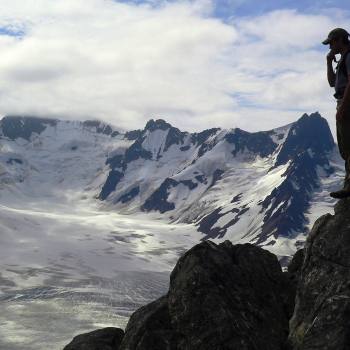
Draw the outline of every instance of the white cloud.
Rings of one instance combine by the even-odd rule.
[[[229,25],[209,16],[214,7],[210,0],[166,2],[162,1],[139,5],[119,3],[108,0],[63,0],[59,1],[39,0],[1,0],[0,25],[15,30],[25,30],[26,34],[21,39],[0,35],[0,114],[35,114],[76,119],[99,118],[128,129],[141,127],[150,117],[162,117],[182,129],[197,130],[215,126],[233,127],[238,126],[247,130],[262,130],[289,123],[305,112],[319,111],[328,117],[334,131],[332,97],[326,81],[325,54],[317,47],[331,28],[345,22],[346,18],[330,18],[325,14],[305,15],[292,10],[275,11],[257,17],[233,18]]]
[[[307,49],[320,44],[328,32],[327,31],[334,24],[331,19],[323,15],[315,15],[298,13],[296,10],[276,10],[255,18],[253,21],[250,17],[236,20],[238,25],[245,36],[254,36],[259,39],[267,45],[277,47],[284,52],[290,48],[301,49]]]

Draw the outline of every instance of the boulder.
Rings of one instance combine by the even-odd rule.
[[[68,345],[64,347],[64,350],[119,350],[119,346],[124,335],[124,331],[120,328],[109,327],[100,329],[87,333],[76,336]]]
[[[350,349],[350,199],[342,199],[335,205],[335,215],[327,214],[322,216],[315,223],[308,237],[305,247],[305,256],[297,291],[295,311],[290,322],[290,331],[289,340],[290,348],[294,350],[309,350],[314,349],[341,350]]]
[[[141,350],[145,349],[160,350],[211,350],[215,349],[226,350],[232,349],[247,350],[282,350],[288,335],[288,322],[292,307],[288,303],[294,299],[288,276],[283,273],[275,255],[258,247],[249,244],[235,245],[228,241],[218,245],[208,240],[195,246],[184,254],[179,260],[171,274],[169,291],[167,295],[135,312],[128,323],[125,336],[121,345],[120,350]]]
[[[167,297],[165,296],[139,309],[133,313],[127,325],[123,341],[119,350],[129,350],[133,349],[142,350],[176,350],[177,338],[176,333],[171,325],[168,307]]]

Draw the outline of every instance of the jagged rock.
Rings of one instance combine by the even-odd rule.
[[[125,171],[127,164],[135,160],[140,159],[144,159],[148,160],[152,159],[152,153],[146,150],[142,147],[142,143],[145,139],[141,138],[135,141],[126,151],[124,157],[124,162],[123,166]]]
[[[196,145],[200,146],[198,150],[198,157],[202,157],[205,153],[206,152],[210,150],[214,147],[216,143],[213,139],[211,143],[207,141],[221,130],[218,128],[211,128],[213,129],[208,129],[203,131],[199,133],[195,133],[191,135],[191,142]]]
[[[90,128],[95,128],[96,132],[99,133],[112,136],[113,137],[119,135],[119,132],[115,130],[114,132],[113,128],[109,125],[104,123],[104,122],[97,120],[87,120],[83,122],[83,124],[84,126]]]
[[[345,199],[338,202],[335,208],[335,215],[327,214],[320,217],[315,223],[308,237],[305,248],[305,256],[297,292],[295,312],[290,322],[290,333],[289,338],[290,348],[294,350],[307,350],[316,349],[339,350],[350,349],[350,224],[350,199]]]
[[[289,320],[292,317],[294,310],[296,293],[300,279],[302,266],[304,257],[304,249],[299,249],[294,255],[292,259],[288,265],[287,272],[285,272],[285,276],[289,281],[289,292],[286,296],[285,303],[287,306],[288,316]]]
[[[135,312],[130,319],[120,350],[168,349],[187,350],[239,349],[244,350],[281,350],[288,336],[288,322],[291,306],[286,303],[290,301],[290,281],[282,271],[276,257],[269,252],[250,244],[234,245],[228,241],[217,245],[207,240],[193,247],[180,258],[171,274],[169,291],[167,295]]]
[[[134,198],[139,194],[140,190],[139,186],[132,188],[130,191],[124,194],[120,197],[118,198],[117,202],[120,202],[125,203],[132,200]]]
[[[186,132],[182,132],[178,129],[173,127],[172,126],[169,130],[166,140],[165,145],[163,152],[166,152],[171,146],[175,144],[180,145],[178,144],[183,144],[185,137],[187,134]]]
[[[169,194],[169,190],[174,187],[178,186],[180,184],[175,179],[167,178],[161,185],[145,202],[141,207],[142,211],[146,211],[147,212],[153,210],[158,210],[162,213],[173,210],[175,207],[174,203],[167,201]]]
[[[159,129],[160,130],[166,130],[171,128],[172,127],[171,124],[167,123],[165,120],[161,119],[153,120],[155,119],[150,119],[147,123],[145,127],[145,130],[154,131]]]
[[[103,329],[96,330],[91,332],[79,335],[74,338],[71,343],[64,347],[64,350],[118,350],[121,342],[124,335],[124,331],[119,328],[108,327]]]
[[[122,168],[123,167],[124,155],[118,154],[111,157],[106,160],[105,164],[109,164],[111,169],[120,168]]]
[[[176,350],[177,339],[177,335],[171,325],[168,307],[167,297],[165,296],[137,310],[131,317],[128,323],[123,341],[119,350],[129,350],[133,349],[142,350]]]
[[[300,279],[301,270],[303,262],[305,255],[305,250],[303,249],[299,249],[294,255],[288,266],[288,272],[291,278],[294,282],[294,283],[296,287]]]
[[[235,149],[231,152],[235,157],[239,151],[243,151],[245,148],[254,153],[258,154],[262,157],[265,157],[273,153],[273,152],[277,146],[272,140],[269,136],[270,132],[257,132],[251,133],[237,128],[231,133],[226,135],[225,138],[227,142],[235,145]]]
[[[125,175],[121,172],[116,170],[111,170],[104,185],[103,186],[101,191],[99,195],[100,200],[104,200],[108,197],[110,193],[114,191],[119,182],[121,181],[124,176]]]
[[[45,130],[48,125],[54,126],[57,124],[57,120],[53,119],[25,116],[5,116],[0,122],[0,128],[3,136],[7,137],[12,140],[19,138],[30,140],[31,134],[35,133],[39,134]]]
[[[142,134],[143,134],[144,136],[146,131],[153,132],[157,130],[161,130],[165,131],[168,130],[168,132],[165,143],[163,152],[166,152],[171,146],[175,144],[180,145],[178,144],[183,144],[184,140],[188,133],[186,132],[182,132],[177,128],[173,127],[173,126],[162,119],[158,119],[156,120],[150,119],[147,123],[144,130]]]
[[[207,141],[210,137],[215,135],[219,130],[220,132],[220,128],[213,128],[211,129],[207,129],[199,133],[193,133],[191,136],[191,141],[192,143],[197,145],[201,145]]]
[[[235,213],[235,216],[227,223],[221,227],[213,227],[220,217],[220,212],[224,209],[220,207],[215,210],[209,214],[205,216],[200,220],[198,230],[206,234],[202,239],[203,240],[214,238],[223,238],[228,228],[238,222],[241,216],[250,209],[250,208],[243,205],[240,209],[236,208],[231,209],[230,212]]]
[[[142,133],[142,130],[137,129],[139,130],[134,130],[126,132],[124,136],[125,139],[130,140],[136,140],[141,137]]]

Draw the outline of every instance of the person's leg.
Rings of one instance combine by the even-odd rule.
[[[344,188],[346,188],[350,190],[350,110],[348,110],[345,115],[343,120],[341,122],[341,129],[342,145],[345,163],[345,168],[346,174],[344,182]]]
[[[348,111],[342,120],[336,122],[337,130],[337,139],[339,151],[341,155],[345,162],[345,171],[346,173],[344,181],[344,187],[350,187],[350,111]]]
[[[344,189],[346,189],[350,191],[350,160],[349,158],[346,162],[346,175],[344,181]]]
[[[346,160],[345,145],[344,146],[343,133],[344,133],[342,125],[343,123],[339,122],[341,121],[336,120],[336,127],[337,141],[339,152],[341,156],[344,160]]]
[[[341,198],[348,197],[350,194],[345,192],[350,192],[350,109],[345,115],[343,119],[339,121],[336,121],[336,126],[337,140],[339,151],[341,156],[345,162],[345,176],[343,186],[343,190],[332,192],[330,195],[335,198]]]

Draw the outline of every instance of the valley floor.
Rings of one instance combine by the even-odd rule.
[[[0,346],[1,350],[28,349],[59,349],[76,334],[107,326],[125,327],[129,316],[137,308],[153,300],[167,291],[170,271],[181,253],[199,241],[200,235],[192,225],[171,225],[155,219],[148,215],[127,216],[99,210],[96,202],[85,199],[76,199],[64,197],[32,197],[32,202],[18,196],[3,196],[0,205],[0,266]]]

